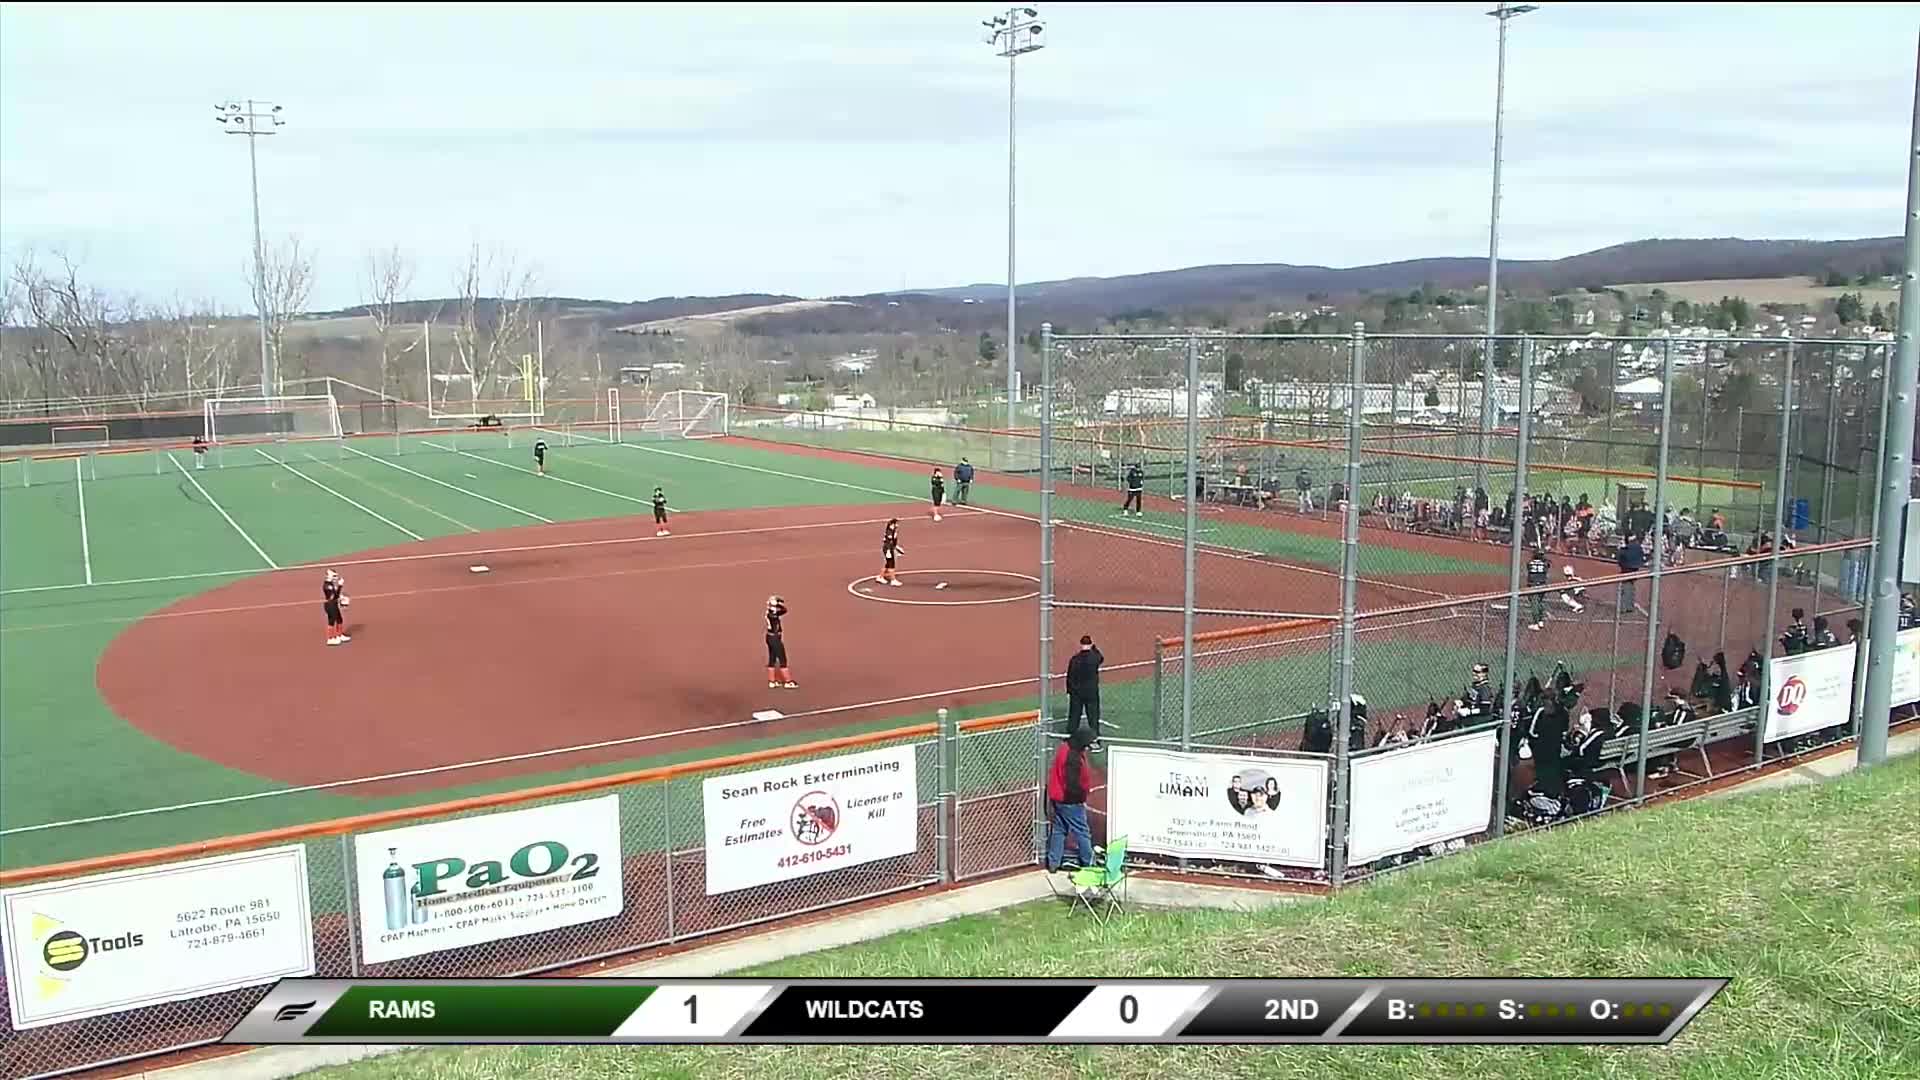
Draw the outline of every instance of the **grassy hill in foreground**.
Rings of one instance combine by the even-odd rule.
[[[1730,987],[1669,1047],[1252,1048],[812,1047],[461,1050],[414,1052],[309,1074],[317,1080],[442,1080],[446,1078],[617,1078],[920,1077],[1149,1078],[1183,1075],[1372,1080],[1380,1077],[1743,1080],[1920,1076],[1920,836],[1909,826],[1920,811],[1920,758],[1911,758],[1825,785],[1685,803],[1521,838],[1413,870],[1333,898],[1260,913],[1136,912],[1103,927],[1046,902],[791,960],[749,973],[764,976],[1440,976],[1445,975],[1730,976]]]

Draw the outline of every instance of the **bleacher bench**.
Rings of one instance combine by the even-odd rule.
[[[1649,760],[1659,754],[1693,751],[1701,756],[1703,773],[1688,774],[1705,780],[1712,772],[1706,751],[1709,746],[1734,737],[1752,734],[1760,712],[1757,706],[1698,718],[1683,724],[1652,728],[1646,732],[1646,747]],[[1627,783],[1626,765],[1636,760],[1641,738],[1637,732],[1609,738],[1602,745],[1600,764],[1603,769],[1610,768],[1617,772],[1624,787]]]

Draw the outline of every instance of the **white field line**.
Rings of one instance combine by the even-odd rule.
[[[459,492],[488,503],[547,524],[552,524],[553,520],[439,479],[376,456],[370,455],[351,446],[342,444],[346,450],[361,457],[381,464],[440,486]]]
[[[638,566],[601,572],[554,574],[536,577],[469,580],[462,584],[397,589],[374,593],[356,593],[366,599],[395,599],[483,590],[690,571],[724,569],[730,566],[746,566],[805,561],[817,558],[843,558],[857,555],[861,549],[817,551],[752,559],[732,559],[720,561]],[[301,607],[307,600],[285,600],[195,609],[55,624],[46,624],[0,629],[0,633],[19,633],[100,625],[113,625],[155,619],[176,619]],[[967,542],[957,540],[944,544],[931,545],[936,548],[964,547]]]
[[[751,719],[642,735],[373,775],[74,819],[0,829],[0,837],[196,809],[379,783],[653,742],[686,736],[764,726],[768,723]],[[790,713],[784,719],[826,716],[961,694],[1033,685],[1037,682],[1037,675],[1023,678]],[[1313,641],[1327,636],[1323,633],[1195,654],[1197,659],[1269,648],[1278,645]],[[1113,665],[1103,669],[1109,672],[1152,667],[1152,659]],[[1064,672],[1050,676],[1050,682],[1064,680]],[[1443,616],[1423,622],[1445,621]],[[1372,627],[1367,630],[1385,630],[1391,627]]]
[[[577,482],[548,472],[544,478],[569,486],[617,499],[645,506],[651,509],[651,501]],[[445,447],[426,441],[423,445],[438,449],[445,450],[506,469],[537,477],[542,475],[535,470],[527,469],[451,447]]]
[[[91,565],[89,536],[82,462],[77,456],[74,460],[79,512],[80,538],[81,549],[83,558],[84,584],[91,585],[94,579]]]
[[[253,539],[204,488],[196,478],[169,452],[168,459],[193,486],[259,556],[270,568],[280,569],[279,565],[275,563]]]
[[[440,552],[418,553],[287,565],[276,569],[289,571],[376,565],[445,559],[455,559],[640,543],[670,543],[689,539],[738,536],[860,526],[884,525],[889,518],[864,519],[713,530],[702,532],[679,533],[663,538],[651,534]],[[153,584],[258,574],[258,569],[214,571],[99,582],[94,583],[101,587]],[[59,585],[20,587],[0,591],[0,595],[61,591],[86,587],[77,583]]]
[[[312,463],[328,469],[414,507],[426,513],[448,522],[469,533],[476,533],[480,530],[462,521],[359,475],[346,471],[336,464],[316,457],[303,450],[303,455]]]
[[[687,460],[710,465],[716,465],[778,477],[829,486],[908,501],[928,501],[916,496],[894,491],[778,470],[720,459],[703,457],[635,443],[622,442],[615,444],[643,452]]]
[[[277,461],[256,446],[256,453],[266,460],[279,465],[289,472],[352,506],[375,519],[417,541],[424,539],[422,536],[382,515],[348,496],[300,471],[284,461]]]

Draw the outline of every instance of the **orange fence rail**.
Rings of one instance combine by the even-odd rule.
[[[192,858],[351,833],[421,819],[496,808],[727,769],[732,769],[823,753],[850,750],[903,739],[920,738],[939,733],[938,723],[925,723],[884,730],[534,787],[333,819],[325,821],[40,866],[0,871],[0,887],[11,887],[60,878],[146,866]],[[1037,709],[966,720],[958,725],[962,735],[995,730],[1038,720]]]
[[[1329,626],[1337,622],[1334,618],[1316,619],[1301,618],[1278,621],[1243,627],[1230,628],[1196,633],[1192,638],[1194,645],[1256,637],[1293,629]],[[1157,644],[1163,648],[1179,648],[1185,639],[1180,636],[1158,638]]]

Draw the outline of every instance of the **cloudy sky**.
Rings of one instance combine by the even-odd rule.
[[[270,236],[296,233],[319,257],[316,307],[359,302],[358,269],[369,249],[396,244],[419,261],[418,291],[445,295],[455,261],[474,242],[535,264],[543,293],[618,299],[747,291],[822,295],[1005,279],[1006,65],[979,36],[990,5],[883,5],[8,5],[0,11],[0,250],[67,251],[101,284],[146,295],[210,297],[241,307],[250,230],[245,146],[212,122],[215,101],[252,94],[284,105],[289,127],[259,146],[265,226]],[[1485,252],[1496,26],[1481,4],[1164,5],[1040,4],[1051,47],[1019,61],[1021,279],[1034,280],[1233,262],[1351,264]],[[1853,237],[1900,232],[1920,5],[1550,3],[1511,24],[1502,253],[1550,258],[1644,236]]]

